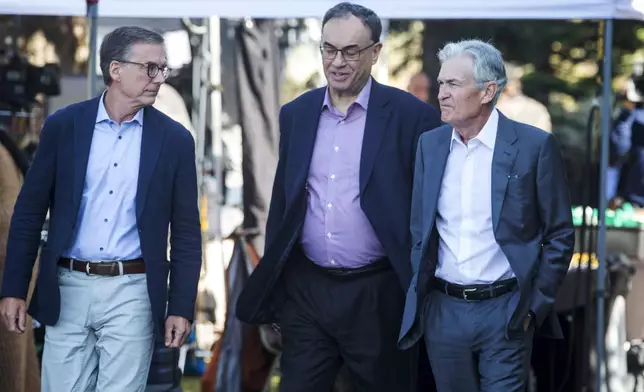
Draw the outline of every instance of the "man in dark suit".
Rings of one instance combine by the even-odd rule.
[[[506,79],[503,59],[499,51],[490,44],[474,40],[447,44],[439,53],[441,68],[438,80],[442,119],[448,124],[421,136],[416,155],[411,217],[413,279],[408,290],[399,344],[402,349],[411,346],[423,335],[439,392],[518,392],[525,389],[535,328],[546,335],[561,337],[561,330],[553,310],[556,294],[567,272],[574,246],[574,234],[568,190],[561,153],[554,136],[531,126],[509,120],[494,108]]]
[[[237,318],[250,323],[276,323],[280,325],[283,342],[281,392],[330,392],[340,365],[346,364],[356,391],[409,391],[413,384],[415,360],[413,353],[400,351],[396,348],[397,328],[395,318],[403,316],[404,292],[411,278],[409,220],[415,147],[420,133],[440,125],[436,110],[407,93],[378,83],[370,77],[372,65],[376,63],[380,50],[381,21],[374,12],[361,6],[343,2],[330,9],[324,17],[321,50],[328,86],[308,92],[283,107],[280,113],[280,150],[266,232],[266,248],[263,258],[251,276],[237,304]]]
[[[201,257],[194,142],[188,130],[152,107],[160,86],[168,75],[163,38],[157,33],[136,27],[122,27],[105,36],[100,51],[100,64],[108,89],[100,97],[66,107],[50,116],[43,127],[40,144],[17,201],[10,228],[0,306],[2,320],[12,332],[25,332],[26,298],[44,220],[49,210],[49,238],[40,255],[40,268],[29,312],[36,320],[47,325],[42,368],[42,388],[43,392],[100,391],[144,391],[156,336],[169,347],[179,347],[189,332],[194,312]],[[166,258],[170,226],[170,263]]]

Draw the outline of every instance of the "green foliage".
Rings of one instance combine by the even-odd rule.
[[[476,38],[489,41],[500,49],[508,61],[523,65],[527,65],[534,70],[533,74],[527,75],[524,80],[524,91],[547,104],[549,98],[541,93],[545,90],[564,93],[575,99],[594,95],[597,89],[596,75],[581,77],[565,70],[580,63],[597,61],[598,55],[599,21],[524,20],[451,20],[447,21],[427,20],[425,24],[425,41],[426,52],[420,55],[425,63],[436,62],[434,48],[439,48],[449,41],[471,38]],[[613,56],[614,76],[628,74],[632,66],[632,55],[641,48],[644,41],[644,26],[641,22],[629,21],[614,21]],[[410,25],[410,21],[391,21],[390,30],[393,34],[407,31]],[[553,56],[557,58],[556,64],[551,61]]]

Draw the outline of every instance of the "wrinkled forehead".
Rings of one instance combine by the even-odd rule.
[[[131,46],[129,53],[129,61],[133,61],[143,63],[153,63],[161,65],[165,65],[167,62],[167,54],[165,45],[159,44],[136,43]]]
[[[464,55],[459,55],[446,60],[443,64],[439,72],[438,78],[438,82],[457,81],[465,82],[474,80],[474,63],[471,57]]]
[[[371,43],[371,31],[361,20],[350,14],[349,16],[330,19],[324,26],[322,30],[322,43],[331,45],[337,48],[342,48],[350,46],[356,46],[360,47],[365,46]]]

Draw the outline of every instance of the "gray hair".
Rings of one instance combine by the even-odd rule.
[[[330,19],[345,18],[351,15],[361,20],[364,25],[371,31],[371,39],[375,42],[379,42],[382,31],[382,25],[381,20],[375,12],[370,9],[360,5],[347,2],[342,2],[329,9],[324,15],[322,23],[322,28]]]
[[[500,51],[491,44],[478,40],[464,40],[457,42],[448,42],[438,53],[438,58],[441,64],[451,58],[462,55],[467,55],[473,60],[474,66],[473,73],[477,88],[483,89],[486,82],[496,82],[498,86],[498,90],[494,98],[491,103],[495,105],[499,98],[507,81],[506,72],[502,55]]]
[[[134,44],[153,44],[164,45],[164,39],[159,33],[139,27],[133,26],[127,26],[125,27],[119,27],[106,35],[103,40],[100,47],[100,66],[105,84],[108,86],[111,84],[112,80],[109,73],[109,67],[112,61],[128,61],[131,49]]]

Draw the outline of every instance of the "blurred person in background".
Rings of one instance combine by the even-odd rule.
[[[546,106],[536,100],[525,95],[522,90],[522,84],[521,80],[524,75],[524,71],[519,67],[510,63],[506,63],[507,84],[500,97],[497,104],[497,109],[510,119],[516,121],[533,126],[548,132],[552,132],[551,117]]]
[[[106,35],[100,47],[100,63],[107,90],[98,97],[63,108],[48,117],[43,127],[35,156],[16,202],[8,238],[5,268],[0,295],[0,320],[9,331],[22,335],[27,332],[27,296],[44,220],[49,210],[50,216],[47,244],[42,248],[36,286],[28,312],[37,320],[46,325],[45,342],[42,364],[42,391],[47,392],[97,391],[104,392],[143,392],[146,386],[155,341],[173,348],[180,347],[191,330],[201,264],[201,235],[198,210],[194,139],[184,127],[152,107],[160,87],[168,75],[167,60],[163,37],[155,32],[137,27],[121,27]],[[170,228],[170,262],[167,247]]]
[[[412,76],[409,81],[407,91],[423,102],[429,103],[429,98],[431,86],[431,82],[429,78],[426,74],[421,72]]]
[[[372,10],[350,3],[341,3],[328,10],[323,19],[321,51],[327,86],[307,92],[281,108],[279,161],[275,177],[266,231],[266,248],[264,256],[250,277],[237,303],[237,315],[240,320],[254,324],[274,324],[282,333],[281,392],[327,392],[331,390],[340,367],[347,367],[355,392],[416,392],[417,350],[402,351],[397,348],[398,325],[395,321],[402,316],[405,291],[411,279],[409,225],[414,153],[420,134],[441,125],[438,114],[434,108],[406,92],[380,84],[371,77],[372,66],[377,62],[381,48],[382,21]]]
[[[25,321],[25,333],[18,336],[10,332],[6,325],[0,321],[0,392],[40,392],[40,366],[37,356],[31,317],[27,317]],[[10,134],[10,129],[0,127],[0,291],[5,267],[6,251],[10,222],[18,195],[23,182],[23,176],[26,169],[27,159],[19,148],[19,143]],[[33,290],[34,278],[29,285],[29,296]]]
[[[622,105],[618,115],[614,122],[610,143],[610,165],[607,180],[607,196],[614,199],[611,204],[616,207],[625,201],[644,208],[644,76],[644,69],[640,66],[636,67],[628,83],[626,91],[626,103]]]

